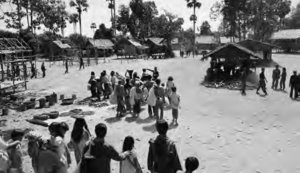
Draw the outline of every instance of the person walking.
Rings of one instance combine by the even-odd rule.
[[[295,98],[296,94],[296,87],[297,73],[298,72],[294,71],[292,76],[290,77],[289,86],[291,88],[290,93],[290,98]]]
[[[261,72],[259,76],[259,87],[257,88],[257,92],[255,93],[259,94],[259,90],[262,89],[266,96],[268,94],[266,90],[266,84],[267,80],[264,73],[265,71],[264,67],[263,69],[262,67]]]
[[[247,74],[247,70],[245,67],[242,72],[241,79],[242,86],[241,90],[241,94],[244,95],[246,95],[246,82]]]
[[[273,71],[272,78],[273,79],[272,84],[272,89],[275,89],[276,90],[278,86],[278,84],[280,77],[280,72],[281,74],[279,67],[279,65],[276,65],[276,67]]]
[[[168,138],[167,133],[169,127],[168,123],[164,120],[158,120],[156,123],[156,128],[159,135],[155,138],[154,139],[150,139],[149,144],[149,149],[147,162],[148,170],[152,173],[176,173],[177,171],[181,171],[182,169],[180,161],[174,141]]]
[[[68,63],[68,58],[66,58],[65,63],[65,67],[66,69],[65,74],[69,73],[68,72],[68,66],[69,68]]]
[[[43,79],[46,75],[46,69],[44,63],[44,61],[41,66],[41,70],[43,74]]]
[[[178,126],[178,116],[179,112],[178,114],[179,110],[178,112],[180,105],[180,96],[177,92],[177,88],[175,86],[171,88],[172,92],[170,95],[170,105],[172,109],[172,114],[173,118],[172,123],[173,124],[177,126]]]
[[[95,130],[96,138],[91,139],[85,146],[83,152],[84,156],[82,158],[81,163],[79,167],[80,171],[78,172],[83,173],[93,173],[91,172],[111,173],[111,161],[112,159],[116,161],[122,161],[126,159],[127,157],[131,155],[131,151],[126,151],[122,153],[117,152],[113,146],[106,142],[105,138],[107,133],[107,127],[105,124],[101,123],[96,125]]]
[[[75,158],[78,165],[83,155],[83,149],[85,145],[89,140],[91,136],[89,129],[86,122],[84,118],[76,118],[71,135],[71,139],[70,144],[71,146],[74,150]]]
[[[281,90],[285,90],[286,84],[286,77],[287,75],[286,68],[283,68],[283,70],[281,74],[280,83],[280,88]]]
[[[31,79],[35,77],[36,77],[36,71],[34,65],[34,63],[31,63],[31,70],[32,74]]]
[[[124,139],[123,148],[123,152],[130,151],[131,153],[131,155],[129,156],[124,160],[120,162],[120,173],[143,173],[137,157],[136,151],[134,149],[134,144],[135,142],[133,137],[132,136],[128,136]]]
[[[82,67],[84,70],[85,66],[84,68],[84,62],[82,57],[80,57],[80,66],[79,70],[81,70]]]

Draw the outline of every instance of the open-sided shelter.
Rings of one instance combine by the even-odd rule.
[[[105,57],[110,56],[113,52],[114,45],[112,41],[108,39],[90,39],[87,44],[87,49],[89,53],[88,53],[90,57],[94,56],[98,56]]]
[[[25,90],[26,88],[27,78],[27,74],[28,68],[27,70],[28,64],[27,63],[31,62],[37,58],[33,55],[31,55],[32,51],[30,47],[29,47],[27,43],[20,39],[12,38],[0,38],[0,60],[1,76],[0,89],[0,93],[8,89],[12,89],[15,91],[16,86],[25,86]],[[17,81],[16,77],[24,79],[25,80],[21,80]],[[23,71],[23,75],[22,77],[22,73]]]
[[[262,59],[262,56],[240,45],[235,43],[228,43],[225,45],[221,46],[214,50],[203,56],[202,60],[204,60],[210,57],[214,59],[218,59],[219,60],[223,59],[224,60],[237,61],[241,59],[248,59],[255,58]]]
[[[265,60],[271,60],[272,58],[272,49],[278,47],[276,46],[268,43],[257,41],[258,40],[248,39],[237,43],[240,45],[241,45],[246,48],[260,55]]]
[[[286,52],[296,51],[300,50],[300,29],[289,29],[287,30],[283,30],[273,33],[270,39],[272,42],[274,44],[279,47]]]

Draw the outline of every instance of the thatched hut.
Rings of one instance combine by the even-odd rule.
[[[90,39],[87,44],[88,56],[92,57],[95,56],[105,57],[110,56],[113,52],[114,45],[112,41],[108,39]]]
[[[240,45],[241,45],[246,48],[260,55],[265,60],[271,60],[272,58],[272,49],[277,47],[277,46],[264,42],[256,41],[258,40],[247,39],[237,43]]]
[[[286,52],[297,51],[299,51],[300,49],[300,29],[290,29],[288,30],[283,30],[273,33],[273,34],[270,39],[272,42],[274,44],[279,47],[280,47],[280,49]]]
[[[146,54],[149,47],[145,46],[142,45],[142,44],[135,40],[131,39],[122,38],[121,41],[120,39],[116,45],[116,46],[118,50],[122,50],[124,54],[122,55],[127,56],[135,56],[139,55]]]
[[[201,36],[196,36],[195,41],[196,46],[197,50],[201,52],[206,51],[210,51],[215,49],[219,46],[219,42],[217,38],[215,36],[211,35],[199,35]]]
[[[152,54],[163,53],[165,52],[165,44],[164,46],[163,41],[165,39],[161,38],[147,38],[145,42],[146,44],[149,48],[149,52],[152,56]]]

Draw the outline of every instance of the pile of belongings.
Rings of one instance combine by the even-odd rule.
[[[21,105],[22,102],[18,99],[18,97],[12,95],[12,97],[5,97],[0,100],[0,107],[1,109],[5,107],[9,109],[16,110],[18,110]]]
[[[215,82],[205,83],[203,85],[208,88],[217,88],[217,89],[221,88],[225,88],[231,90],[241,90],[242,86],[242,85],[241,81],[236,81],[228,82],[224,83],[223,81],[219,82]],[[257,86],[256,85],[249,82],[246,82],[246,89],[249,90],[253,90],[257,88]]]
[[[105,102],[91,102],[90,101],[89,106],[97,108],[100,108],[109,106],[109,104]]]
[[[48,123],[44,122],[45,121],[49,119],[55,119],[59,117],[60,115],[58,111],[52,111],[54,112],[39,114],[40,115],[35,115],[34,114],[33,119],[27,119],[26,121],[33,124],[40,125],[46,127],[48,127]]]

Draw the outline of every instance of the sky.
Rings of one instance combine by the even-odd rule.
[[[111,19],[110,11],[108,8],[108,2],[105,0],[87,0],[90,6],[87,12],[83,12],[82,19],[82,33],[92,38],[93,32],[89,25],[94,22],[98,26],[103,22],[107,27],[111,27],[110,17]],[[165,10],[177,15],[185,20],[183,27],[185,29],[192,27],[192,23],[189,19],[193,12],[193,10],[186,7],[186,0],[150,0],[155,2],[158,9],[159,13],[161,13]],[[195,12],[198,17],[197,26],[199,27],[203,21],[209,21],[211,26],[212,30],[217,30],[221,20],[215,21],[211,21],[209,17],[210,10],[214,3],[221,0],[198,0],[202,3],[202,7]],[[74,29],[73,24],[68,24],[65,30],[65,36],[74,33]],[[117,7],[123,4],[128,5],[131,0],[116,0]],[[0,10],[5,11],[12,11],[11,7],[8,5],[2,5]],[[70,8],[68,4],[70,0],[64,0],[67,5],[67,11],[73,13],[77,12],[75,10]],[[6,29],[4,22],[0,19],[0,29]],[[292,6],[296,6],[296,4],[300,3],[300,0],[292,0]],[[77,27],[77,32],[79,32],[79,24]],[[43,32],[43,28],[42,30],[38,32]],[[118,11],[118,8],[115,10]],[[25,27],[26,25],[24,20]]]

